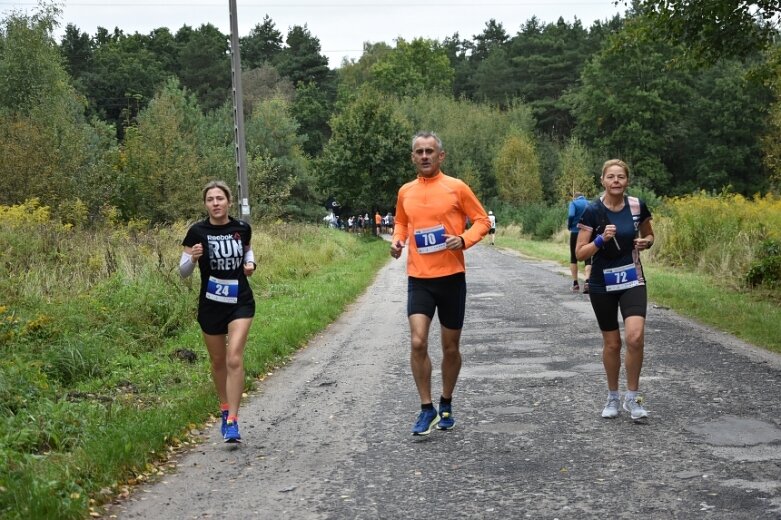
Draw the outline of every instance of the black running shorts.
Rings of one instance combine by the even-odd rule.
[[[597,319],[601,331],[609,331],[618,330],[619,326],[617,316],[619,308],[624,321],[630,316],[637,316],[646,317],[647,301],[647,291],[645,285],[640,285],[626,290],[609,293],[598,293],[590,292],[589,297]]]
[[[408,295],[407,312],[408,316],[415,314],[424,314],[432,319],[436,310],[441,325],[449,329],[462,330],[465,314],[466,290],[465,272],[438,278],[422,278],[408,277]]]
[[[235,305],[216,303],[209,305],[201,305],[198,311],[198,322],[203,332],[209,335],[216,335],[227,334],[228,330],[228,324],[232,321],[237,319],[254,317],[255,311],[255,301],[245,304]]]

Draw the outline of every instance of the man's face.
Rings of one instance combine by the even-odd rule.
[[[421,137],[415,140],[411,156],[416,168],[418,174],[424,177],[431,177],[437,173],[445,156],[445,152],[439,149],[436,139],[432,137]]]

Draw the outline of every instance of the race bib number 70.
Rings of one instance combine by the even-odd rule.
[[[440,224],[440,225],[428,228],[420,229],[414,231],[414,237],[416,246],[418,253],[425,254],[431,253],[443,250],[446,248],[445,230],[444,226]]]

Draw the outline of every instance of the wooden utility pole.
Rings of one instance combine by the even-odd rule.
[[[235,160],[237,175],[239,210],[239,219],[248,220],[250,212],[247,170],[247,159],[245,137],[243,107],[243,95],[241,81],[241,67],[236,0],[229,0],[231,40],[231,56],[232,90],[234,121]]]

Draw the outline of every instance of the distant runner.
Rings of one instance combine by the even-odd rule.
[[[421,411],[412,429],[412,435],[428,435],[434,426],[444,430],[452,429],[455,423],[451,401],[461,366],[459,343],[464,320],[466,293],[465,264],[463,250],[479,242],[489,231],[490,223],[485,211],[469,187],[462,181],[441,173],[440,166],[446,156],[440,138],[431,132],[420,132],[412,139],[412,160],[417,172],[417,179],[402,186],[399,191],[396,207],[395,226],[390,249],[391,256],[398,259],[409,238],[409,247],[407,263],[408,281],[407,311],[411,333],[411,368],[421,402]],[[428,337],[435,309],[440,322],[443,355],[442,364],[442,390],[438,412],[432,403],[431,380],[432,366],[428,351]],[[474,224],[466,231],[467,216]]]
[[[488,211],[488,216],[490,223],[490,227],[489,232],[491,245],[495,245],[496,222],[496,218],[492,211]]]
[[[576,248],[578,235],[580,230],[579,225],[580,220],[585,210],[589,203],[581,192],[576,192],[573,197],[573,200],[569,203],[568,210],[567,226],[570,231],[570,270],[573,282],[572,287],[572,292],[579,292],[580,288],[578,278],[578,261],[576,257]],[[591,257],[584,260],[585,265],[584,270],[585,280],[583,294],[589,294],[589,285],[588,280],[590,276],[591,266]]]

